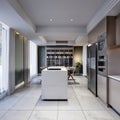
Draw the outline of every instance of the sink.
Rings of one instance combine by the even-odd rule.
[[[48,68],[48,70],[61,70],[61,68]]]

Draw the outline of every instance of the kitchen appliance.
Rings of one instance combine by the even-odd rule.
[[[94,43],[90,45],[87,47],[87,68],[88,82],[88,88],[91,92],[95,94],[96,97],[97,95],[97,47],[96,43]]]
[[[107,72],[107,57],[106,53],[107,49],[106,51],[107,47],[106,40],[106,33],[103,34],[98,37],[98,58],[97,56],[98,62],[98,74],[105,76],[106,76]]]

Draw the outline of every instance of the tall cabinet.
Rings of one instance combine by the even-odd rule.
[[[115,44],[116,36],[116,17],[114,16],[107,16],[105,20],[105,32],[98,36],[98,40],[97,38],[98,44],[98,73],[97,77],[98,75],[98,80],[97,84],[98,88],[97,87],[98,93],[98,97],[99,97],[107,104],[109,104],[109,82],[108,78],[109,70],[109,54],[108,54],[111,47]]]
[[[88,34],[89,43],[97,42],[98,43],[97,52],[98,56],[97,54],[97,94],[98,96],[104,103],[109,104],[109,82],[108,77],[110,65],[109,62],[110,58],[109,60],[109,54],[108,54],[111,47],[112,46],[115,44],[116,36],[116,17],[114,16],[107,16]]]
[[[108,103],[110,107],[112,107],[120,116],[120,97],[119,93],[120,89],[120,13],[117,17],[116,15],[115,22],[115,26],[114,24],[115,30],[116,31],[111,30],[111,35],[114,31],[115,33],[115,37],[112,37],[114,38],[110,40],[112,41],[110,45],[109,44],[108,55]]]

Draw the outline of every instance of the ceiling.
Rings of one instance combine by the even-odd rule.
[[[86,26],[90,21],[95,14],[97,10],[98,11],[105,1],[106,0],[18,0],[21,5],[27,14],[31,19],[34,23],[35,25],[42,26]],[[51,22],[50,20],[51,18]]]
[[[51,42],[51,44],[55,44],[55,41],[58,40],[67,41],[73,44],[79,44],[86,43],[87,41],[87,35],[96,25],[97,24],[114,8],[114,11],[116,11],[115,7],[120,1],[118,0],[0,0],[0,21],[1,21],[10,27],[21,33],[21,34],[26,36],[30,40],[34,41],[37,44],[42,45],[47,44]]]
[[[70,32],[70,29],[74,29],[72,28],[78,29],[78,27],[86,27],[87,25],[95,14],[96,12],[97,11],[98,11],[105,1],[106,0],[18,0],[19,3],[22,7],[26,13],[28,15],[35,25],[41,28],[46,27],[49,29],[45,30],[41,35],[41,31],[39,32],[42,37],[43,35],[47,42],[48,41],[62,40],[74,41],[79,37],[81,33],[80,33],[81,31]],[[86,32],[87,31],[83,32],[86,33]],[[53,29],[54,26],[54,31]],[[61,29],[62,26],[62,31]],[[49,32],[46,32],[47,31]]]

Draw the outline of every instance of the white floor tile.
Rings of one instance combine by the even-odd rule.
[[[75,84],[72,81],[72,84],[68,85],[68,101],[43,101],[40,99],[41,91],[41,86],[39,82],[40,81],[36,81],[31,84],[30,87],[24,88],[19,90],[14,94],[5,98],[5,99],[0,100],[0,120],[116,120],[120,120],[120,116],[119,116],[109,108],[98,98],[97,98],[88,90],[87,85],[87,80],[85,77],[79,76],[75,76],[74,78],[75,78],[77,83],[79,82],[79,84]]]
[[[81,110],[81,107],[78,100],[77,99],[75,95],[72,96],[72,94],[69,98],[68,96],[68,101],[59,101],[58,104],[58,110]]]
[[[35,100],[31,98],[32,99],[24,99],[20,101],[17,101],[19,102],[10,109],[15,110],[33,110],[33,107],[34,109],[36,102],[37,104],[37,100],[35,98]]]
[[[81,105],[80,107],[79,103],[74,103],[76,102],[72,103],[68,101],[64,102],[59,102],[58,110],[82,110]]]
[[[29,120],[57,120],[57,111],[34,111],[31,116]]]
[[[9,96],[5,98],[0,101],[0,110],[7,110],[11,108],[17,101],[19,98],[15,96]]]
[[[68,101],[59,101],[58,104],[58,110],[81,110],[81,105],[80,107],[79,101],[78,101],[73,89],[73,88],[69,90],[68,95]]]
[[[116,120],[111,116],[113,115],[109,115],[111,114],[107,111],[84,111],[85,115],[87,119],[88,120]]]
[[[5,111],[0,111],[0,120],[1,120],[2,116],[7,112]]]
[[[116,119],[114,120],[120,120],[120,116],[117,114],[115,113],[117,112],[113,111],[110,107],[108,112]]]
[[[58,120],[86,120],[82,112],[83,111],[59,111],[58,116]]]
[[[10,111],[6,113],[0,120],[28,120],[28,119],[30,115],[31,111]]]
[[[78,87],[80,86],[76,87],[73,87],[75,92],[77,96],[85,96],[94,97],[94,96],[89,90],[84,87]]]
[[[105,108],[99,103],[95,97],[83,96],[78,96],[78,99],[83,110],[104,110]]]
[[[47,110],[56,110],[57,112],[57,101],[43,101],[39,100],[35,107],[35,110],[44,110],[42,111]]]

